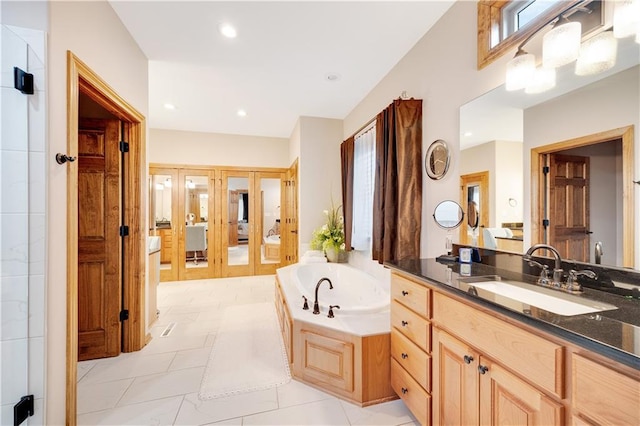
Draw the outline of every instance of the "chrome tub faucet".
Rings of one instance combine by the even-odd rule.
[[[327,281],[329,284],[329,288],[333,290],[333,287],[330,279],[329,278],[323,277],[318,282],[315,288],[315,299],[314,303],[313,314],[317,314],[316,315],[320,313],[318,299],[318,289],[322,282]]]

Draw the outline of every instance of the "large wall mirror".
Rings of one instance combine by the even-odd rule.
[[[595,263],[595,242],[601,242],[603,247],[602,264],[640,269],[636,244],[640,234],[639,186],[631,182],[640,178],[637,171],[640,165],[640,65],[640,46],[631,39],[619,39],[617,65],[612,69],[594,76],[574,76],[574,63],[559,69],[555,89],[539,94],[526,94],[522,91],[509,93],[501,86],[460,107],[460,175],[489,171],[490,215],[484,227],[497,230],[498,249],[521,252],[534,243],[543,242],[551,243],[549,232],[544,230],[542,219],[561,220],[568,217],[582,217],[580,225],[586,238],[580,243],[566,242],[565,258]],[[541,170],[546,166],[560,170],[586,170],[588,191],[569,189],[555,190]],[[575,197],[564,203],[569,210],[559,219],[557,203],[565,196]],[[568,165],[567,158],[586,158],[587,166]],[[508,243],[521,238],[524,243],[500,247],[500,243]],[[539,174],[532,169],[532,164],[540,168]]]

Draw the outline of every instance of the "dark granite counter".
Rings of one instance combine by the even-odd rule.
[[[436,287],[446,293],[452,293],[512,318],[636,369],[640,370],[640,299],[629,296],[608,293],[590,288],[585,288],[582,294],[569,296],[611,305],[617,308],[594,313],[569,316],[564,316],[522,303],[513,303],[513,300],[480,291],[469,292],[471,285],[459,280],[471,277],[494,275],[500,276],[504,281],[521,282],[530,289],[529,283],[543,292],[555,292],[559,298],[566,298],[568,293],[541,287],[535,284],[537,277],[520,271],[513,267],[503,268],[496,264],[474,263],[466,265],[450,262],[440,262],[433,259],[413,259],[400,261],[386,262],[385,266],[411,275],[417,278],[427,280]],[[515,259],[508,260],[503,266],[522,265],[521,256],[514,255]]]

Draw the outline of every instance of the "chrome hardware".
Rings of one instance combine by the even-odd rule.
[[[601,264],[602,257],[603,253],[602,246],[602,242],[599,241],[595,243],[595,254],[594,252],[595,259],[595,263],[597,264]]]
[[[57,163],[61,165],[67,162],[74,162],[76,159],[76,157],[72,157],[64,154],[58,153],[57,153],[55,157]]]
[[[570,292],[582,292],[582,287],[577,281],[577,277],[581,275],[587,276],[592,279],[597,279],[597,275],[595,272],[588,270],[582,270],[578,271],[574,270],[570,270],[565,289]]]
[[[464,355],[463,359],[466,364],[471,364],[472,361],[473,363],[474,358],[472,357],[474,356]]]
[[[334,316],[333,309],[340,309],[340,306],[338,305],[330,305],[329,308],[328,317],[330,318],[334,318]]]
[[[323,281],[327,281],[329,284],[330,289],[334,289],[333,288],[330,278],[322,277],[318,282],[315,289],[315,298],[314,305],[313,314],[318,314],[320,313],[318,299],[318,290],[320,285]]]
[[[559,288],[562,286],[562,281],[563,271],[561,267],[562,261],[561,257],[558,251],[553,247],[549,245],[545,244],[538,244],[531,246],[523,256],[523,261],[536,264],[541,267],[543,265],[531,259],[531,255],[536,251],[541,249],[550,251],[553,255],[555,260],[555,266],[553,272],[553,277],[551,282],[551,286]],[[542,273],[541,276],[540,281],[542,278]],[[543,271],[544,273],[544,266]]]

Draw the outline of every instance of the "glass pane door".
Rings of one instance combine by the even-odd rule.
[[[179,279],[191,279],[208,278],[214,276],[213,270],[214,258],[209,259],[210,255],[214,255],[212,240],[213,227],[210,223],[210,217],[214,214],[213,203],[209,196],[214,193],[210,188],[210,182],[213,182],[208,171],[186,170],[180,170],[181,229],[180,238],[180,268]]]
[[[283,251],[281,247],[281,236],[282,230],[281,223],[282,197],[283,173],[256,172],[256,190],[259,195],[257,213],[258,211],[258,231],[259,245],[256,244],[257,249],[255,258],[257,262],[256,274],[274,274],[276,269],[281,264]]]
[[[223,276],[241,276],[253,274],[254,220],[255,202],[253,198],[253,172],[222,171],[223,195],[222,211],[223,221],[222,234]]]
[[[151,182],[149,206],[150,210],[150,235],[159,237],[160,257],[160,281],[171,281],[179,279],[177,273],[178,269],[177,248],[179,224],[176,198],[178,194],[177,187],[178,175],[176,170],[150,168],[150,176]]]

